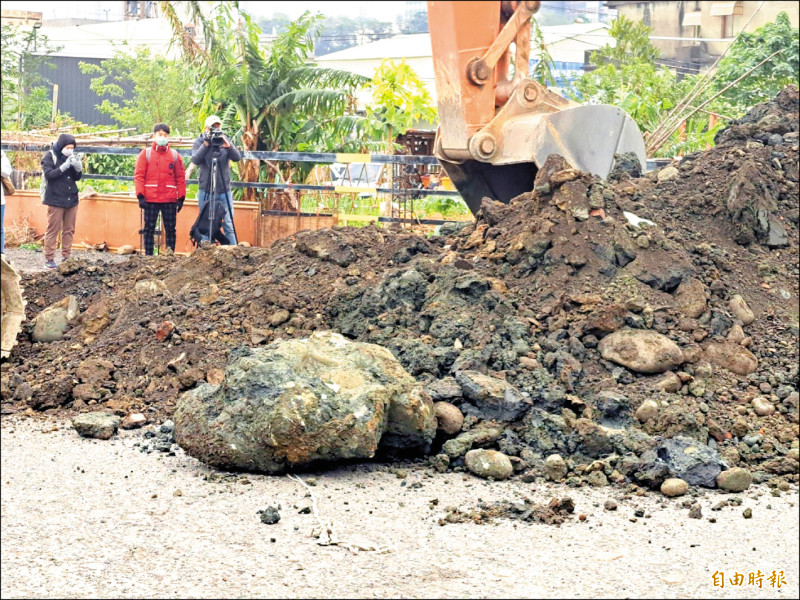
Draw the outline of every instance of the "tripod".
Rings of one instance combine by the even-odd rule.
[[[208,181],[206,185],[206,195],[207,201],[212,203],[209,208],[209,241],[213,241],[213,230],[217,200],[217,185],[218,163],[219,147],[212,147],[212,153],[211,168]],[[233,230],[234,237],[238,243],[238,236],[236,232],[233,216],[233,212],[230,198],[226,190],[225,194],[227,210],[227,216],[230,220],[231,229]],[[226,236],[228,244],[232,245],[232,241]]]

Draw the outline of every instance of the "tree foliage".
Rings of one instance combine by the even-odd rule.
[[[367,108],[367,114],[373,121],[376,133],[391,144],[396,136],[403,134],[414,125],[421,122],[434,123],[439,119],[430,94],[417,74],[403,59],[398,63],[386,58],[378,68],[369,87],[373,100]]]
[[[653,46],[649,39],[652,29],[643,23],[630,20],[623,15],[612,21],[609,30],[609,34],[615,41],[615,45],[606,44],[592,54],[592,62],[596,64],[607,62],[614,62],[620,64],[628,64],[641,63],[652,64],[660,55],[659,50]]]
[[[556,86],[557,82],[553,74],[553,59],[544,40],[544,35],[539,25],[536,20],[531,19],[531,54],[537,56],[537,61],[530,73],[530,77],[545,86]]]
[[[148,48],[139,48],[133,53],[118,50],[113,58],[102,61],[100,65],[80,62],[79,66],[84,74],[94,75],[89,86],[98,96],[109,95],[121,100],[117,102],[106,99],[97,106],[98,110],[108,115],[122,127],[135,127],[141,132],[150,131],[154,123],[168,123],[175,134],[192,132],[196,129],[197,111],[194,107],[193,89],[197,79],[192,69],[182,61],[169,60],[161,56],[153,56]]]
[[[47,36],[37,33],[35,29],[24,31],[13,25],[2,25],[0,56],[2,63],[2,108],[0,115],[3,129],[15,126],[23,130],[41,127],[48,123],[52,115],[52,102],[49,98],[48,82],[40,73],[44,65],[54,68],[47,56],[61,48],[51,44]]]
[[[766,24],[752,33],[742,33],[725,57],[720,61],[714,83],[714,87],[718,92],[775,52],[782,52],[759,67],[750,75],[722,94],[721,98],[732,107],[728,111],[740,115],[755,104],[771,99],[784,87],[790,83],[798,84],[798,73],[800,69],[800,37],[798,28],[792,28],[788,16],[785,12],[781,12],[774,22]]]
[[[592,62],[598,65],[596,69],[585,73],[575,80],[567,95],[580,102],[588,104],[611,104],[624,109],[635,121],[645,136],[656,129],[661,122],[691,88],[695,78],[688,77],[680,79],[666,67],[655,65],[659,53],[649,40],[650,28],[622,17],[611,23],[609,34],[616,39],[616,46],[605,45],[592,55]],[[676,132],[658,154],[668,156],[681,152],[688,152],[705,148],[713,142],[713,136],[722,125],[721,120],[714,128],[708,129],[708,115],[700,112],[688,121],[685,135]]]

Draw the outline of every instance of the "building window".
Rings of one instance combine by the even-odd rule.
[[[733,24],[734,18],[731,14],[730,16],[722,16],[722,27],[721,32],[723,38],[730,38],[734,37],[733,28]]]

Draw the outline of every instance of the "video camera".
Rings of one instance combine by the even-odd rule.
[[[212,146],[221,146],[225,143],[223,131],[220,127],[210,128],[207,138]]]

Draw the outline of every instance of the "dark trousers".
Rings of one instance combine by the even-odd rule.
[[[177,202],[164,203],[146,202],[144,210],[144,226],[143,230],[145,250],[145,255],[152,255],[154,250],[154,244],[153,237],[159,213],[161,211],[162,219],[162,227],[165,233],[167,246],[174,252],[176,241],[176,224]]]

